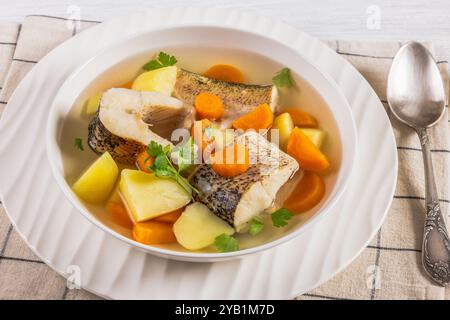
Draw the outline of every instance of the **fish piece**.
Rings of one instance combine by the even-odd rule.
[[[227,82],[206,77],[199,74],[181,69],[177,71],[177,78],[174,86],[173,95],[184,102],[190,105],[194,105],[195,97],[202,92],[209,92],[219,96],[222,100],[225,110],[224,117],[236,117],[249,112],[262,104],[266,103],[270,106],[271,110],[275,112],[277,108],[278,98],[278,92],[276,87],[272,85],[260,85],[233,83]]]
[[[232,178],[221,177],[213,171],[210,164],[200,164],[190,177],[190,183],[202,192],[196,196],[197,200],[205,204],[212,212],[235,228],[239,232],[245,231],[251,219],[272,206],[278,191],[298,170],[299,166],[296,160],[282,151],[275,145],[266,140],[263,136],[255,132],[248,132],[236,138],[236,143],[244,144],[248,147],[251,165],[245,173]]]
[[[171,142],[160,135],[154,129],[160,127],[170,127],[170,123],[174,122],[173,126],[177,126],[179,120],[188,112],[180,100],[155,92],[142,92],[121,88],[114,88],[106,91],[103,95],[97,113],[90,123],[88,129],[88,143],[92,150],[99,154],[108,151],[116,161],[126,164],[134,164],[139,153],[143,151],[148,143],[153,140],[162,145],[172,145]]]

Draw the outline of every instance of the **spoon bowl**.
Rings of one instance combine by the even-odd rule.
[[[410,42],[402,47],[394,58],[388,79],[387,94],[388,102],[391,109],[398,119],[408,125],[415,128],[424,128],[432,126],[438,122],[444,113],[445,107],[445,91],[439,69],[433,57],[430,53],[422,44],[415,42]]]

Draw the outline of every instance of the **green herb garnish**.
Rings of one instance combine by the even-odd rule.
[[[175,158],[176,163],[178,167],[178,172],[183,172],[190,168],[193,164],[194,165],[197,158],[198,151],[198,147],[195,143],[193,137],[190,137],[186,143],[181,146],[178,150],[172,153],[172,157]]]
[[[262,220],[259,217],[255,217],[250,221],[249,234],[253,236],[257,234],[263,230],[264,224]]]
[[[239,244],[237,240],[233,237],[229,235],[226,234],[222,234],[215,238],[214,246],[215,244],[215,246],[219,252],[230,252],[239,250]]]
[[[293,86],[294,82],[291,76],[290,69],[286,68],[282,68],[272,79],[273,84],[278,87],[285,87],[289,88]]]
[[[277,227],[283,227],[287,225],[288,224],[287,220],[290,220],[293,216],[293,215],[289,210],[284,208],[280,208],[271,214],[272,221],[274,226]]]
[[[82,143],[82,139],[80,138],[75,138],[74,141],[74,147],[82,151],[84,151],[84,148]]]
[[[168,54],[164,52],[159,52],[158,56],[147,63],[143,66],[143,69],[147,71],[155,70],[161,68],[171,66],[176,64],[177,63],[177,59],[175,57]]]
[[[179,173],[181,172],[180,168],[176,169],[173,163],[170,158],[171,152],[171,146],[169,145],[163,146],[152,140],[146,149],[147,154],[154,159],[153,164],[147,168],[156,174],[157,177],[165,178],[169,178],[174,180],[178,183],[190,193],[194,193],[199,194],[200,192],[194,187],[189,183],[190,182]]]

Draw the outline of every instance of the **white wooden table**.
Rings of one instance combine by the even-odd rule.
[[[0,0],[0,20],[21,21],[27,14],[42,14],[69,17],[74,10],[80,9],[81,19],[103,20],[147,7],[196,6],[215,6],[251,10],[280,19],[309,33],[322,39],[335,39],[408,40],[412,39],[433,41],[443,48],[442,54],[446,57],[450,57],[450,2],[446,0],[319,0],[312,1],[304,0],[192,0],[188,1],[178,0],[95,0],[73,0],[69,1],[51,0],[14,0]]]

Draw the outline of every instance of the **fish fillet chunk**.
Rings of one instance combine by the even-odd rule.
[[[165,146],[172,143],[160,135],[155,128],[159,127],[168,128],[172,125],[176,127],[178,121],[185,115],[187,111],[182,102],[178,99],[155,92],[142,92],[121,88],[114,88],[106,91],[103,95],[96,116],[91,120],[88,130],[88,143],[92,150],[99,154],[108,151],[116,161],[126,164],[134,164],[136,160],[137,155],[144,150],[146,146],[150,141],[154,141]]]
[[[262,104],[267,103],[274,113],[277,109],[278,99],[278,93],[277,88],[273,85],[262,85],[244,84],[227,82],[206,77],[199,74],[182,69],[178,69],[176,82],[174,86],[173,95],[184,102],[190,105],[194,105],[195,97],[200,93],[205,92],[209,92],[218,96],[222,99],[225,109],[225,113],[224,117],[236,117],[249,112]]]
[[[251,165],[246,172],[238,176],[231,178],[222,177],[215,173],[209,164],[200,164],[190,178],[190,182],[202,192],[197,196],[197,200],[203,203],[220,218],[227,222],[239,232],[245,231],[249,223],[253,218],[272,206],[278,191],[298,170],[299,166],[296,160],[282,151],[276,146],[257,133],[249,132],[237,137],[236,143],[245,143],[249,151]]]

